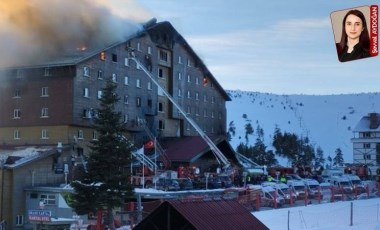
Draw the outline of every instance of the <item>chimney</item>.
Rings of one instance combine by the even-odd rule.
[[[369,128],[372,129],[377,129],[379,125],[379,123],[378,114],[376,113],[370,113],[369,116],[370,123]]]

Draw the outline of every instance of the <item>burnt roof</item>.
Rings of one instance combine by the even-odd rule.
[[[222,229],[237,230],[270,230],[265,225],[252,214],[243,206],[235,200],[227,200],[221,199],[219,200],[195,200],[171,200],[163,202],[160,206],[147,216],[144,220],[134,227],[135,230],[144,229],[185,229],[190,230],[194,229],[201,230],[218,230]]]

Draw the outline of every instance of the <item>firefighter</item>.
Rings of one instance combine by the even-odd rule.
[[[284,174],[282,174],[280,178],[280,182],[286,184],[287,182],[287,180]]]

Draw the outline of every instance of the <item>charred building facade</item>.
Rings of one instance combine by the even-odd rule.
[[[116,109],[123,114],[123,118],[129,129],[127,136],[139,147],[152,136],[159,138],[193,136],[199,135],[178,110],[148,77],[138,64],[128,58],[131,48],[136,56],[153,75],[161,85],[198,125],[209,137],[218,137],[226,135],[226,109],[225,104],[230,98],[186,41],[173,27],[169,22],[150,21],[137,33],[123,41],[98,49],[84,48],[76,49],[72,53],[50,58],[46,61],[20,66],[1,68],[0,74],[0,146],[55,145],[60,142],[64,145],[75,146],[78,152],[86,151],[87,142],[97,138],[97,134],[91,127],[106,80],[110,79],[118,84],[117,93],[121,99]]]

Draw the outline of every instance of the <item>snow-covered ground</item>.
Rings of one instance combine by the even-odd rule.
[[[332,203],[318,204],[299,207],[287,208],[254,212],[253,215],[266,225],[270,230],[302,230],[306,229],[315,230],[380,230],[380,197],[371,199],[348,201],[341,201]],[[350,215],[351,211],[351,201],[353,209],[352,227],[351,225]],[[289,217],[289,228],[288,225],[288,215]]]
[[[334,157],[336,148],[341,148],[346,163],[353,163],[353,149],[351,141],[353,135],[352,131],[358,123],[361,118],[373,112],[380,112],[380,93],[369,93],[338,95],[280,95],[256,92],[236,91],[228,91],[232,101],[226,103],[227,111],[227,126],[232,120],[236,128],[236,134],[230,142],[235,149],[239,143],[245,143],[245,124],[250,122],[255,131],[258,124],[264,131],[265,137],[264,141],[268,149],[273,149],[272,144],[272,138],[276,125],[283,131],[294,133],[301,137],[309,137],[310,141],[317,147],[320,146],[324,152],[325,159],[329,156]],[[256,132],[249,136],[249,145],[254,145],[256,138]],[[287,162],[279,162],[283,164],[287,164]]]

